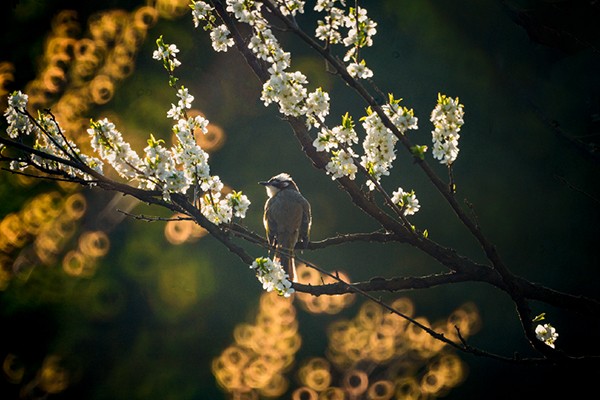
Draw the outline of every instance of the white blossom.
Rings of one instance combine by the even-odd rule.
[[[329,113],[330,105],[330,98],[328,93],[322,90],[322,88],[319,88],[313,92],[309,93],[306,99],[306,105],[305,103],[307,120],[308,125],[320,126],[322,122]]]
[[[173,104],[171,104],[171,108],[170,109],[167,113],[167,118],[176,119],[178,119],[182,113],[183,111],[181,107],[177,105]]]
[[[206,192],[219,193],[221,192],[224,186],[224,185],[221,180],[220,177],[215,175],[216,176],[211,176],[206,179],[202,182],[201,187],[202,191]]]
[[[552,348],[555,348],[555,342],[559,336],[554,327],[550,324],[538,324],[535,329],[536,338]]]
[[[298,13],[304,13],[304,8],[305,2],[302,0],[279,0],[278,2],[280,5],[280,10],[283,15],[290,15],[294,16]]]
[[[357,157],[350,147],[347,149],[341,149],[338,151],[331,151],[332,156],[325,168],[327,173],[331,175],[333,180],[339,178],[346,176],[354,181],[357,170],[357,167],[353,159]]]
[[[218,52],[226,52],[228,48],[234,46],[234,40],[229,36],[230,32],[225,25],[220,25],[213,28],[210,34],[213,49]]]
[[[48,112],[40,112],[35,119],[26,112],[28,96],[20,91],[14,91],[8,98],[8,106],[4,113],[8,124],[7,133],[11,139],[16,139],[24,135],[33,135],[33,148],[38,151],[44,153],[73,162],[81,162],[98,173],[102,173],[103,162],[97,158],[84,155],[73,141],[68,140],[57,120]],[[94,178],[81,170],[77,168],[58,161],[48,159],[39,154],[31,154],[10,162],[9,167],[13,170],[22,170],[28,166],[33,165],[51,171],[61,171],[72,177],[92,182]]]
[[[142,187],[151,190],[158,187],[162,189],[163,197],[168,200],[170,197],[170,193],[185,193],[191,184],[187,178],[186,180],[185,172],[177,167],[175,159],[170,151],[161,144],[163,140],[157,140],[152,136],[148,141],[148,145],[144,150],[145,154],[144,163],[144,170],[148,176],[155,179],[149,179],[142,184]]]
[[[293,72],[282,72],[277,70],[275,63],[269,70],[271,76],[269,80],[264,83],[261,98],[266,106],[272,103],[277,103],[281,113],[285,115],[298,116],[305,114],[306,110],[305,104],[305,100],[307,96],[307,90],[305,86],[307,82],[306,76],[299,71]]]
[[[338,148],[340,145],[349,147],[358,142],[358,136],[354,128],[354,124],[351,116],[347,112],[342,118],[342,124],[330,129],[326,127],[322,127],[312,145],[319,151],[325,151],[329,152],[333,149]]]
[[[212,14],[213,7],[203,1],[193,1],[190,7],[192,10],[192,16],[194,25],[197,29],[201,21],[209,20]]]
[[[402,188],[398,188],[398,190],[394,191],[391,198],[392,202],[400,207],[404,215],[413,215],[419,211],[420,207],[418,199],[416,197],[414,190],[408,192],[404,192]]]
[[[458,141],[460,137],[459,132],[464,122],[464,114],[463,105],[459,103],[459,98],[453,99],[444,95],[439,94],[436,107],[432,111],[430,119],[434,126],[432,133],[432,153],[434,158],[440,160],[440,163],[450,165],[456,160],[459,150],[458,145]]]
[[[327,12],[331,10],[337,1],[338,0],[317,0],[315,6],[314,5],[314,10],[319,12],[326,11]]]
[[[373,77],[373,72],[366,65],[365,59],[359,63],[353,62],[348,65],[347,70],[350,76],[361,79],[367,79]]]
[[[315,35],[318,39],[330,44],[342,43],[342,35],[339,30],[344,24],[344,10],[331,6],[329,9],[324,6],[323,10],[326,10],[328,13],[323,20],[318,20]],[[321,11],[318,2],[314,10]],[[331,2],[333,6],[333,1]]]
[[[7,133],[11,139],[15,139],[22,133],[28,135],[36,129],[35,126],[28,116],[23,113],[26,109],[28,101],[28,95],[19,91],[15,91],[8,97],[8,108],[5,110],[4,115],[8,123]]]
[[[183,109],[190,109],[194,98],[195,97],[190,94],[189,95],[189,90],[183,86],[178,90],[177,95],[180,99],[178,102],[178,107],[180,110]]]
[[[226,195],[226,199],[229,203],[232,208],[233,208],[234,216],[242,218],[245,218],[245,215],[251,203],[247,197],[240,192],[233,191],[233,192]]]
[[[292,283],[289,279],[289,277],[282,266],[278,261],[274,261],[269,258],[262,257],[264,258],[257,258],[250,267],[251,269],[255,270],[257,278],[262,285],[264,290],[268,292],[274,291],[280,295],[280,296],[289,297],[296,291],[291,287]]]
[[[374,179],[378,182],[383,175],[387,176],[394,160],[396,159],[395,148],[398,139],[383,123],[378,115],[369,109],[368,115],[362,118],[362,125],[367,134],[363,142],[364,156],[361,157],[361,164]],[[366,181],[370,190],[374,190],[376,185],[371,181]]]
[[[157,41],[157,49],[153,53],[153,59],[163,61],[164,66],[168,71],[172,72],[177,67],[181,65],[180,61],[177,59],[176,54],[180,51],[175,44],[165,44],[161,36]]]
[[[367,10],[361,7],[356,8],[350,7],[347,17],[345,15],[343,22],[346,28],[349,28],[348,34],[343,40],[344,46],[358,48],[365,47],[369,47],[373,45],[372,37],[377,33],[376,27],[377,23],[370,19],[367,15]]]
[[[200,208],[203,215],[211,222],[218,225],[231,222],[233,214],[233,209],[230,203],[227,199],[220,199],[220,192],[211,192],[200,199]]]
[[[418,118],[414,116],[414,110],[400,105],[400,100],[395,100],[391,94],[389,96],[389,103],[382,106],[384,113],[388,116],[390,120],[403,135],[407,130],[418,129]]]
[[[194,130],[198,128],[205,132],[208,121],[200,116],[193,118],[183,118],[178,121],[177,125],[173,126],[173,130],[179,142],[172,147],[171,152],[176,163],[180,165],[185,177],[190,185],[196,184],[210,177],[210,168],[208,162],[209,156],[196,142],[193,134]]]
[[[330,152],[333,148],[337,148],[339,144],[334,133],[332,129],[328,129],[327,127],[322,127],[321,131],[318,133],[317,138],[313,141],[313,145],[316,149],[316,150],[320,152],[325,151]]]
[[[91,144],[92,148],[98,155],[115,169],[119,175],[127,179],[132,179],[139,178],[141,173],[144,169],[143,162],[136,152],[131,148],[130,144],[124,141],[122,136],[113,123],[105,118],[96,122],[92,121],[91,126],[87,131],[91,138]]]

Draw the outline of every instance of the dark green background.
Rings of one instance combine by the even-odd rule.
[[[483,228],[513,272],[562,291],[598,298],[598,154],[594,151],[600,130],[600,97],[598,8],[583,2],[529,1],[391,1],[363,3],[379,24],[374,46],[363,53],[375,74],[374,80],[384,92],[392,92],[415,110],[421,129],[410,134],[414,143],[430,144],[429,114],[439,92],[460,97],[466,112],[460,143],[461,152],[454,168],[459,197],[472,203]],[[162,224],[126,219],[111,232],[112,248],[92,280],[77,281],[50,270],[37,272],[35,283],[11,284],[0,296],[0,356],[10,352],[22,355],[30,372],[49,353],[65,354],[82,373],[76,384],[55,398],[131,399],[214,399],[223,397],[210,372],[210,361],[231,343],[233,326],[253,316],[261,290],[250,270],[210,237],[190,245],[172,246],[165,241]],[[331,179],[310,166],[285,123],[278,118],[273,107],[265,109],[258,98],[261,86],[235,52],[213,54],[205,33],[193,30],[190,15],[175,21],[161,20],[151,31],[139,55],[135,73],[120,86],[113,101],[89,116],[100,116],[107,110],[120,110],[121,132],[169,137],[170,123],[163,116],[173,99],[160,64],[151,59],[155,38],[162,34],[166,42],[178,44],[183,65],[177,73],[196,98],[194,105],[228,133],[225,147],[211,156],[211,169],[229,185],[245,192],[253,203],[245,222],[255,232],[262,232],[261,212],[265,194],[257,182],[284,170],[291,173],[314,208],[313,239],[322,239],[342,232],[367,231],[378,228],[350,203]],[[599,371],[517,366],[461,354],[469,366],[469,377],[446,398],[526,398],[555,394],[559,389],[572,390],[573,396],[594,389]],[[508,296],[487,285],[470,283],[406,293],[415,303],[417,314],[436,320],[468,300],[477,303],[483,320],[481,331],[470,340],[472,345],[509,356],[516,352],[531,356]],[[94,11],[113,8],[135,9],[139,4],[133,1],[29,1],[2,5],[1,26],[2,59],[16,64],[15,90],[34,77],[51,15],[64,8],[78,9],[81,23]],[[408,156],[400,151],[391,177],[382,179],[386,189],[414,188],[423,208],[411,221],[437,241],[479,261],[485,261],[479,248]],[[444,270],[435,261],[408,247],[360,244],[304,254],[307,258],[328,269],[342,268],[356,281],[375,276],[418,275]],[[331,91],[333,125],[346,110],[358,120],[365,108],[348,88],[326,73],[314,53],[287,37],[284,45],[297,51],[292,67],[306,70],[311,84]],[[533,302],[534,313],[544,312],[560,334],[556,345],[575,354],[600,354],[598,322]],[[203,284],[197,305],[182,313],[159,303],[155,278],[174,265],[197,265],[197,280]],[[326,345],[324,326],[341,316],[313,316],[300,311],[300,332],[305,343],[297,357],[321,356]],[[51,187],[46,183],[22,191],[7,172],[0,177],[0,217],[16,210],[30,196]],[[94,285],[107,287],[122,300],[122,308],[108,319],[88,305]],[[102,223],[95,218],[112,196],[101,192],[86,191],[92,206],[84,222],[90,226]],[[19,388],[2,381],[0,391],[14,399]],[[40,296],[44,285],[62,288],[60,296]],[[164,215],[161,211],[138,207],[135,212]],[[357,305],[341,315],[352,317]],[[446,172],[442,166],[435,166],[442,177]],[[249,248],[258,257],[262,250]]]

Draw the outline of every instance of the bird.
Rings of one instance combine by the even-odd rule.
[[[311,206],[307,199],[300,192],[298,187],[289,174],[281,173],[274,176],[267,181],[262,181],[258,183],[265,186],[268,198],[265,204],[263,220],[268,243],[274,251],[274,260],[278,260],[288,274],[290,281],[296,282],[297,277],[294,259],[294,249],[298,243],[304,244],[304,249],[308,245],[312,220]]]

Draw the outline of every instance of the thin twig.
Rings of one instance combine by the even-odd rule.
[[[180,217],[182,216],[174,217],[169,217],[149,216],[142,214],[136,214],[130,213],[120,209],[116,209],[116,211],[134,219],[143,221],[148,222],[158,222],[158,221],[162,222],[183,221],[194,221],[194,219],[190,217]]]

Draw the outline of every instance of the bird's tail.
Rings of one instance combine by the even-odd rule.
[[[293,250],[288,249],[284,249],[280,246],[276,251],[274,258],[279,261],[288,275],[288,279],[292,282],[296,282],[297,277],[295,264]]]

